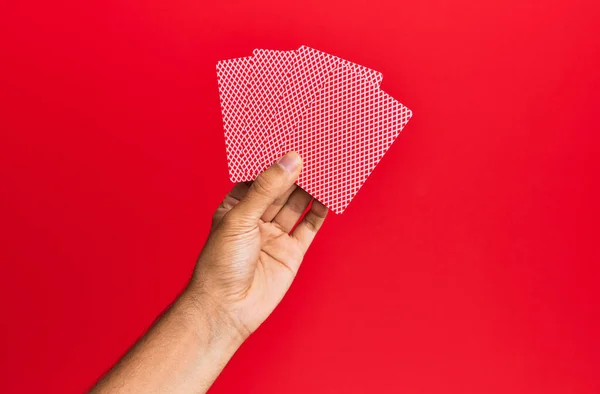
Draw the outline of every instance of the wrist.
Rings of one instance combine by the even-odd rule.
[[[234,353],[249,335],[240,327],[230,314],[226,312],[220,304],[208,294],[187,288],[180,297],[177,302],[181,311],[190,321],[191,325],[197,329],[199,337],[205,341],[207,346],[221,352]]]

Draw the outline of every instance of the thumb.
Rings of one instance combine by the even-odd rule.
[[[244,197],[230,212],[231,216],[238,220],[253,224],[257,223],[267,209],[276,199],[284,194],[294,183],[297,179],[302,167],[302,159],[296,152],[289,152],[257,177]]]

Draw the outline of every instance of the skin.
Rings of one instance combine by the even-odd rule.
[[[291,285],[307,250],[324,221],[328,209],[315,200],[306,216],[298,223],[312,199],[307,193],[294,185],[302,166],[300,157],[291,151],[259,176],[251,185],[238,183],[227,196],[214,214],[211,232],[198,260],[192,279],[186,289],[171,307],[148,332],[96,386],[91,393],[205,393],[241,344],[254,332],[276,307]]]

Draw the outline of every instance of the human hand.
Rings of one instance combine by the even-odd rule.
[[[164,392],[195,393],[206,392],[241,344],[271,313],[291,285],[305,253],[325,219],[327,210],[320,202],[314,201],[308,213],[299,221],[312,199],[307,193],[294,185],[302,166],[300,157],[291,151],[257,178],[251,185],[239,184],[227,195],[214,215],[211,232],[197,263],[193,277],[185,291],[155,324],[122,359],[93,389],[93,393],[131,393]]]
[[[259,176],[251,185],[239,184],[227,195],[214,215],[211,233],[200,256],[191,282],[186,292],[199,302],[202,306],[216,312],[220,319],[227,319],[227,325],[235,328],[243,340],[257,329],[278,304],[290,286],[300,266],[304,255],[324,221],[327,211],[326,207],[315,200],[310,210],[296,228],[291,232],[313,198],[294,184],[302,168],[301,157],[291,151]]]

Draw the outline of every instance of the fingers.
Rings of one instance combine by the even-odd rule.
[[[296,238],[300,245],[303,252],[306,252],[323,223],[327,214],[328,210],[324,205],[316,200],[314,200],[310,210],[305,216],[292,233],[292,237]]]
[[[227,194],[222,202],[218,208],[213,215],[212,226],[213,230],[220,223],[224,215],[234,207],[245,195],[249,189],[249,185],[244,183],[239,183],[234,186],[231,191]]]
[[[288,200],[291,194],[295,191],[297,187],[294,183],[284,194],[276,199],[267,209],[261,218],[264,222],[268,222],[272,221]]]
[[[306,209],[312,198],[309,194],[300,188],[296,188],[287,201],[272,221],[279,226],[284,232],[289,233],[299,220]]]
[[[228,195],[226,196],[221,205],[223,207],[229,209],[233,208],[246,194],[249,188],[249,185],[245,183],[237,183],[232,189]]]
[[[229,212],[237,221],[255,224],[266,212],[269,207],[279,198],[283,196],[292,186],[296,180],[300,172],[302,165],[301,157],[295,152],[289,152],[280,159],[280,160],[258,176],[252,184],[243,199]]]

